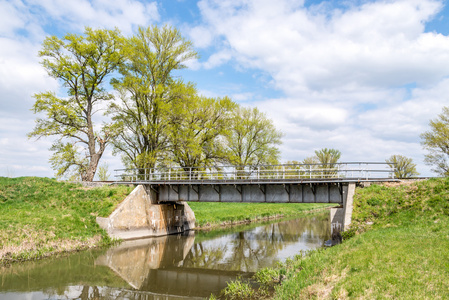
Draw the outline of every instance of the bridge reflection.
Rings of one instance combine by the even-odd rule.
[[[309,250],[323,245],[324,240],[328,238],[330,234],[329,219],[324,216],[319,216],[270,224],[243,231],[226,233],[216,238],[210,239],[207,233],[197,233],[196,241],[193,231],[182,235],[160,237],[126,242],[117,247],[110,249],[96,260],[96,264],[107,266],[128,283],[132,287],[140,292],[146,292],[174,297],[182,296],[197,297],[209,297],[212,291],[217,292],[225,288],[228,282],[238,277],[249,278],[260,268],[271,266],[278,260],[295,255],[301,250]]]
[[[12,300],[31,299],[79,299],[83,300],[116,299],[142,300],[147,299],[198,299],[208,297],[213,293],[217,294],[226,286],[226,282],[234,279],[238,276],[249,277],[260,268],[272,266],[275,262],[298,254],[300,250],[307,250],[322,246],[330,236],[330,225],[329,214],[325,213],[294,220],[259,224],[254,224],[205,232],[166,236],[144,240],[129,241],[108,250],[87,251],[46,260],[32,261],[6,268],[0,268],[0,299]]]

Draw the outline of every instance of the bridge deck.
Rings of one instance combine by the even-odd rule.
[[[117,176],[123,180],[115,182],[121,184],[141,184],[150,188],[159,202],[185,201],[223,202],[304,202],[327,203],[344,203],[349,184],[364,182],[376,182],[399,181],[393,177],[394,170],[387,163],[339,163],[337,164],[297,164],[260,166],[256,167],[246,166],[218,166],[198,168],[193,167],[183,168],[127,169]]]
[[[225,179],[213,180],[209,179],[191,180],[141,180],[139,179],[127,181],[116,181],[112,184],[132,184],[155,185],[243,185],[254,184],[258,185],[265,184],[271,184],[275,185],[279,184],[283,185],[288,184],[321,184],[344,183],[378,182],[399,182],[400,180],[396,178],[382,178],[318,178],[306,179],[302,178],[286,179]]]

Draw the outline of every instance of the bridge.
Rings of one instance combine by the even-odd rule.
[[[343,203],[345,194],[350,183],[397,181],[394,177],[394,169],[385,163],[375,162],[351,162],[347,163],[325,164],[300,164],[264,165],[255,167],[245,166],[240,167],[230,166],[214,166],[209,168],[189,167],[184,168],[176,167],[163,167],[148,169],[128,169],[116,170],[120,183],[135,184],[142,184],[148,187],[159,202],[193,201],[208,202],[260,202],[329,203]]]
[[[398,181],[394,177],[394,168],[384,162],[348,162],[331,164],[294,164],[251,166],[171,167],[161,167],[149,169],[126,169],[116,170],[117,184],[132,184],[138,186],[108,218],[97,218],[97,222],[113,237],[127,239],[176,233],[191,229],[195,224],[194,213],[187,204],[189,201],[210,202],[282,203],[334,203],[340,207],[331,209],[331,218],[333,226],[342,229],[350,225],[352,213],[352,200],[356,183]]]

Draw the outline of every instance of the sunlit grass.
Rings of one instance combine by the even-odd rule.
[[[449,179],[434,179],[413,184],[394,187],[376,186],[357,190],[354,203],[353,226],[355,231],[360,233],[338,246],[329,249],[315,251],[304,257],[299,257],[286,263],[276,270],[286,269],[287,280],[277,287],[275,296],[279,299],[308,299],[312,298],[329,299],[361,298],[366,299],[441,299],[449,297],[449,223]]]
[[[130,192],[131,188],[123,186],[87,189],[73,183],[59,182],[53,179],[32,177],[14,178],[8,178],[0,177],[0,260],[28,259],[43,256],[47,253],[80,249],[110,241],[96,223],[96,216],[108,216],[117,204],[123,200]]]

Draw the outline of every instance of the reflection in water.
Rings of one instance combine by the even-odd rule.
[[[208,232],[190,232],[186,234],[125,242],[118,246],[104,251],[93,251],[81,253],[62,258],[27,263],[0,270],[0,299],[102,299],[158,299],[162,299],[201,298],[208,297],[212,293],[217,293],[226,286],[226,282],[233,280],[238,276],[249,277],[260,268],[272,266],[278,261],[297,254],[301,251],[321,247],[330,234],[328,214],[322,214],[294,220],[261,225],[261,224]]]

